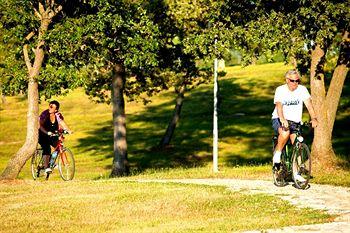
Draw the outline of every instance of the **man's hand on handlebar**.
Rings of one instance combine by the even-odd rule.
[[[317,127],[318,123],[318,122],[317,118],[313,118],[311,121],[311,124],[313,128]]]
[[[287,120],[285,119],[280,119],[282,126],[282,127],[284,131],[288,131],[289,129],[289,125]]]

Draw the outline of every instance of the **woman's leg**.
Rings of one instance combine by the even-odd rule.
[[[44,134],[40,132],[39,135],[39,143],[41,146],[43,150],[44,168],[47,169],[49,168],[49,164],[51,151],[49,137],[48,135],[44,135]]]

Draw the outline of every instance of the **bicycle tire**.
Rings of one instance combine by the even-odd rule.
[[[58,154],[58,169],[61,177],[64,181],[68,181],[73,179],[75,174],[75,162],[73,154],[68,148],[63,148],[62,152]]]
[[[308,147],[305,143],[300,143],[299,147],[293,153],[292,171],[293,177],[294,182],[296,187],[300,189],[305,189],[309,187],[309,182],[311,175],[311,156],[310,151]],[[297,175],[301,176],[303,178],[303,182],[297,179]]]
[[[31,171],[32,177],[35,181],[36,180],[42,176],[44,175],[40,172],[42,171],[44,166],[43,165],[42,151],[43,152],[41,149],[37,149],[33,155],[31,161]]]

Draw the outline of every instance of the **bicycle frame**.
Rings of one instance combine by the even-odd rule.
[[[304,139],[302,135],[302,125],[296,125],[295,132],[295,139],[292,145],[290,138],[282,150],[281,159],[281,164],[279,168],[273,167],[273,172],[274,182],[276,186],[283,186],[287,184],[286,182],[293,180],[296,186],[296,187],[304,189],[308,187],[308,182],[310,178],[311,164],[310,152],[307,146],[304,142]],[[277,143],[278,137],[277,135],[273,135],[273,151]]]
[[[68,132],[62,130],[56,132],[52,136],[58,137],[57,143],[51,155],[54,153],[58,153],[56,157],[51,157],[50,159],[49,165],[52,170],[57,166],[61,177],[65,181],[73,179],[75,171],[75,163],[73,154],[68,148],[64,147],[63,140],[64,142],[64,134],[67,134]],[[40,173],[44,170],[44,158],[42,154],[42,149],[38,148],[35,153],[32,157],[31,164],[31,170],[33,179],[35,180],[40,177]],[[46,181],[49,177],[51,173],[46,173]]]
[[[281,160],[283,160],[287,168],[288,174],[291,174],[292,172],[292,158],[294,151],[298,150],[300,146],[300,142],[303,142],[298,138],[302,137],[300,132],[298,132],[297,131],[296,136],[294,143],[292,143],[290,139],[288,141],[284,147],[281,156]]]
[[[67,133],[63,130],[61,130],[57,131],[54,135],[54,136],[58,136],[58,140],[57,144],[52,153],[54,153],[56,151],[58,154],[55,159],[53,163],[54,164],[50,164],[51,167],[54,167],[56,163],[57,158],[60,157],[63,164],[65,164],[65,162],[62,156],[57,156],[60,155],[64,150],[64,143],[63,143],[65,136],[64,138],[64,133]]]

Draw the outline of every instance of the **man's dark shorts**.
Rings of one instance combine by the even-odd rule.
[[[273,119],[272,120],[272,127],[274,131],[274,134],[276,135],[280,134],[278,132],[278,130],[281,126],[281,122],[280,122],[279,118],[275,118]]]
[[[275,118],[273,119],[272,120],[272,127],[274,130],[275,135],[278,135],[279,134],[278,131],[279,128],[283,126],[282,125],[279,119],[280,118]],[[289,121],[291,134],[292,134],[296,133],[299,129],[300,123],[296,123],[296,122]]]

